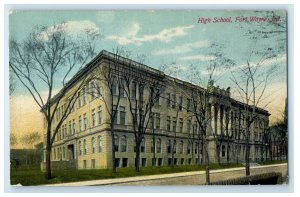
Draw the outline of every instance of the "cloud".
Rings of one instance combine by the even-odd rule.
[[[39,38],[47,40],[49,35],[50,33],[50,35],[56,32],[64,32],[71,36],[78,36],[78,35],[87,33],[90,35],[98,35],[100,34],[100,30],[96,25],[96,24],[88,20],[84,20],[80,21],[67,21],[63,23],[58,24],[53,26],[48,27],[48,28],[39,34]]]
[[[107,36],[107,39],[116,41],[118,44],[123,45],[135,44],[136,45],[141,45],[147,42],[151,42],[156,40],[158,41],[165,42],[165,43],[169,42],[175,37],[181,37],[187,35],[187,34],[186,30],[190,29],[194,27],[193,25],[187,26],[180,26],[172,28],[164,29],[162,30],[156,34],[150,34],[138,37],[140,36],[136,35],[138,34],[140,30],[140,26],[139,24],[135,23],[126,34],[122,35],[123,36],[115,35]]]
[[[216,58],[215,56],[203,55],[195,55],[191,56],[187,56],[179,58],[179,60],[185,60],[183,61],[189,60],[193,60],[206,61],[210,61],[216,59]]]
[[[206,47],[210,44],[209,43],[207,40],[203,40],[196,42],[192,43],[188,43],[175,46],[174,48],[168,49],[163,49],[153,52],[153,55],[167,55],[174,54],[185,53],[193,51],[194,49]]]

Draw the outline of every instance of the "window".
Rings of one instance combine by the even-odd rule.
[[[92,141],[91,139],[92,145],[92,153],[95,153],[96,151],[96,141],[95,137],[92,137]]]
[[[117,84],[116,86],[117,82],[117,78],[114,76],[113,75],[111,85],[112,93],[113,95],[117,95]]]
[[[92,109],[92,127],[95,127],[96,125],[96,116],[95,109]]]
[[[73,119],[73,125],[72,130],[73,128],[72,134],[75,134],[76,132],[76,126],[75,119]]]
[[[181,95],[179,98],[179,110],[182,111],[183,101],[183,97]]]
[[[190,112],[191,108],[190,109],[191,101],[190,99],[187,99],[187,107],[186,105],[187,109],[187,112]]]
[[[127,167],[128,165],[128,158],[122,158],[122,167]]]
[[[90,96],[92,96],[92,100],[93,100],[98,97],[98,86],[96,81],[95,80],[91,82],[92,95]]]
[[[176,153],[177,151],[177,145],[176,140],[174,140],[173,145],[173,153],[177,154]]]
[[[137,86],[136,82],[134,82],[132,83],[131,94],[131,98],[135,100],[136,98],[136,93],[137,91],[136,84]]]
[[[146,158],[142,158],[141,163],[142,161],[142,167],[145,167],[146,165]]]
[[[178,159],[176,158],[174,158],[174,165],[177,165],[178,161]]]
[[[150,114],[150,128],[153,129],[154,129],[154,114],[152,111]]]
[[[195,142],[194,153],[197,154],[198,152],[198,147],[199,149],[198,145],[198,144],[199,143]]]
[[[86,114],[84,114],[83,118],[84,116],[84,130],[87,130],[88,126],[88,120]]]
[[[192,143],[188,142],[187,147],[187,154],[190,154],[191,152],[191,144]]]
[[[83,151],[83,149],[81,141],[79,141],[79,146],[78,144],[79,148],[79,155],[82,155]]]
[[[169,116],[167,116],[167,131],[170,131],[171,127],[171,117]]]
[[[86,86],[84,86],[83,89],[83,104],[85,105],[87,102],[87,95]]]
[[[114,147],[115,145],[114,149],[116,153],[117,152],[119,151],[119,140],[118,135],[115,135],[114,138]]]
[[[117,106],[114,105],[113,108],[114,122],[115,126],[117,124],[118,120],[118,113]]]
[[[121,139],[121,152],[126,152],[127,150],[127,139],[125,135],[123,135]]]
[[[82,116],[79,116],[79,131],[82,131]]]
[[[96,161],[97,160],[93,159],[91,161],[91,166],[93,169],[96,168]]]
[[[81,91],[79,91],[78,94],[78,107],[81,107],[82,105],[82,100]]]
[[[102,152],[103,148],[103,141],[102,136],[98,136],[99,150],[97,151]]]
[[[179,151],[181,155],[183,153],[184,149],[184,144],[182,140],[180,142],[180,151]]]
[[[161,147],[162,149],[161,144],[161,139],[159,138],[158,137],[156,145],[156,149],[157,153],[161,153]]]
[[[144,98],[144,84],[140,84],[139,87],[139,98],[142,102],[143,104]]]
[[[222,148],[222,157],[225,157],[226,153],[225,149],[225,145],[223,145]]]
[[[172,162],[172,158],[168,158],[168,166],[171,166]]]
[[[183,118],[180,118],[179,121],[180,121],[179,124],[179,130],[182,134],[183,130]]]
[[[176,117],[173,117],[173,123],[172,127],[173,125],[172,131],[175,132],[176,132],[176,129],[177,121]]]
[[[167,153],[171,153],[171,140],[168,140],[167,143]]]
[[[103,119],[102,115],[103,117],[102,110],[102,106],[99,106],[98,109],[98,125],[102,124],[102,117]]]
[[[184,165],[184,158],[181,158],[181,165]]]
[[[162,166],[163,165],[163,161],[162,158],[158,158],[158,166]]]
[[[154,105],[156,106],[156,107],[160,105],[160,101],[159,90],[158,90],[157,94],[156,97],[157,95],[156,100]]]
[[[69,136],[72,132],[72,125],[70,120],[69,123],[69,128],[68,130]]]
[[[85,160],[83,160],[83,168],[86,169],[87,167],[87,161]]]
[[[187,132],[190,133],[191,133],[191,120],[188,120],[187,123]]]
[[[156,129],[160,129],[160,113],[156,113]]]
[[[171,107],[171,94],[169,93],[167,93],[167,106],[170,107]]]
[[[88,152],[88,148],[85,138],[83,141],[84,153],[85,156]]]
[[[125,92],[124,87],[125,83],[124,79],[120,79],[120,80],[119,84],[120,82],[119,87],[119,92],[121,97],[125,97]]]
[[[172,108],[176,108],[176,94],[173,94],[172,97]]]
[[[126,114],[125,107],[121,106],[120,106],[120,125],[121,125],[125,126],[126,124]]]
[[[141,147],[140,152],[144,153],[145,151],[145,138],[143,138],[141,142],[141,144],[140,149]]]

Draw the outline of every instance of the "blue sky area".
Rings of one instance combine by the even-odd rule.
[[[258,12],[252,11],[215,11],[211,10],[187,11],[170,11],[165,10],[161,11],[145,10],[135,11],[131,10],[125,11],[38,11],[10,11],[9,24],[9,31],[10,37],[20,41],[24,40],[36,25],[42,25],[49,27],[65,22],[69,27],[71,32],[79,32],[83,30],[87,27],[99,32],[101,36],[97,41],[97,51],[99,52],[104,49],[110,51],[115,47],[121,46],[130,51],[134,60],[136,54],[142,54],[146,55],[145,64],[150,66],[156,68],[163,64],[169,64],[173,62],[180,66],[181,71],[177,77],[189,81],[188,73],[193,73],[191,65],[200,72],[200,77],[204,79],[207,77],[206,69],[210,61],[215,59],[213,54],[215,49],[210,46],[214,43],[223,46],[222,51],[223,55],[235,61],[233,67],[238,67],[243,65],[248,61],[251,50],[262,51],[268,48],[276,48],[280,39],[285,41],[286,33],[275,34],[266,39],[261,39],[255,42],[246,33],[254,29],[266,30],[269,25],[265,22],[253,22],[237,20],[237,17],[243,18],[248,17],[260,17],[265,16],[266,12],[262,11]],[[286,48],[277,52],[273,58],[264,63],[266,68],[261,72],[267,71],[268,67],[277,64],[279,68],[275,77],[271,78],[270,83],[270,94],[277,98],[280,93],[280,101],[286,97],[286,70],[287,66],[286,59]],[[217,83],[220,87],[225,88],[230,85],[234,91],[233,85],[229,78],[233,68],[223,75]],[[285,25],[286,15],[286,11],[274,11],[281,23]],[[28,95],[29,94],[19,85],[13,96],[15,97]],[[231,22],[213,22],[215,18],[221,18],[225,19],[231,17]],[[199,23],[199,18],[211,19],[210,23]],[[254,63],[259,60],[260,56],[253,55],[250,61]],[[39,88],[44,91],[45,87],[42,84]],[[275,31],[278,27],[272,27]]]

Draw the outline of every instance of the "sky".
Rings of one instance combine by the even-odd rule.
[[[267,32],[269,25],[265,22],[250,22],[250,17],[260,17],[265,16],[265,12],[245,11],[223,11],[203,10],[183,11],[166,10],[162,11],[154,10],[92,11],[27,11],[11,10],[9,20],[9,37],[22,42],[37,24],[50,28],[54,25],[58,25],[64,22],[69,33],[75,36],[83,32],[88,28],[101,35],[96,42],[96,49],[99,53],[103,49],[110,51],[117,47],[123,47],[131,52],[133,60],[139,54],[145,55],[145,64],[154,68],[160,68],[161,65],[175,63],[180,68],[180,72],[175,76],[188,82],[190,74],[197,70],[200,74],[200,78],[206,79],[208,75],[206,70],[208,65],[217,59],[216,52],[221,51],[223,56],[234,61],[234,65],[224,70],[220,70],[220,74],[216,73],[218,80],[215,84],[225,89],[230,85],[233,97],[237,96],[236,88],[230,79],[231,73],[244,65],[251,56],[250,63],[254,65],[260,59],[260,55],[250,55],[252,51],[261,52],[268,48],[276,49],[280,39],[285,41],[286,33],[276,34],[264,39],[252,40],[248,33],[252,30],[257,29]],[[16,88],[15,92],[11,95],[10,104],[11,131],[21,138],[26,132],[37,131],[41,132],[42,126],[42,117],[36,104],[22,85],[15,78]],[[276,122],[280,117],[284,108],[284,102],[287,95],[286,81],[287,69],[287,55],[285,49],[276,51],[274,57],[264,62],[262,72],[267,72],[270,67],[277,65],[279,70],[270,78],[265,95],[264,103],[269,103],[266,108],[272,114],[270,118],[271,123]],[[284,25],[285,12],[279,10],[274,13]],[[46,87],[36,78],[39,90],[45,93]],[[55,91],[59,90],[61,86],[57,85]],[[58,75],[56,80],[61,81]],[[216,45],[220,48],[212,47]]]

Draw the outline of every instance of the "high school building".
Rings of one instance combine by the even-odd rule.
[[[204,162],[202,140],[199,136],[199,127],[192,111],[192,100],[188,90],[194,88],[203,89],[187,82],[169,76],[162,72],[147,66],[122,57],[115,58],[116,56],[106,51],[103,51],[89,63],[66,84],[67,93],[58,108],[55,117],[54,124],[57,124],[66,108],[66,103],[71,96],[80,82],[84,77],[92,74],[101,75],[96,68],[103,68],[111,64],[120,64],[124,70],[128,70],[142,74],[148,77],[158,76],[164,80],[164,90],[158,100],[153,107],[150,122],[140,148],[140,166],[150,166],[154,163],[158,166],[171,165],[173,150],[174,165],[190,165]],[[110,96],[108,86],[103,82],[92,81],[87,85],[82,87],[72,111],[61,127],[56,136],[52,149],[51,155],[52,167],[57,168],[76,168],[80,169],[103,168],[112,168],[111,152],[114,148],[117,167],[134,167],[135,157],[135,140],[132,125],[132,120],[127,95],[117,86],[113,86],[113,93],[116,97],[120,95],[120,102],[116,108],[117,114],[114,120],[115,134],[114,138],[115,147],[111,145],[110,119],[107,109],[111,103],[106,99]],[[207,137],[209,141],[209,155],[211,163],[243,162],[245,153],[245,139],[244,135],[246,128],[245,104],[231,98],[229,87],[225,90],[211,84],[207,89],[210,93],[209,106],[211,118],[209,124]],[[256,119],[251,126],[250,157],[253,162],[269,158],[265,139],[269,123],[269,112],[263,109],[256,108]],[[92,92],[88,91],[89,87],[97,87],[98,91]],[[57,96],[55,96],[52,101],[54,106]],[[136,86],[132,90],[136,95]],[[44,168],[45,157],[41,167]],[[148,91],[145,87],[145,96]],[[152,159],[155,151],[155,160]]]

